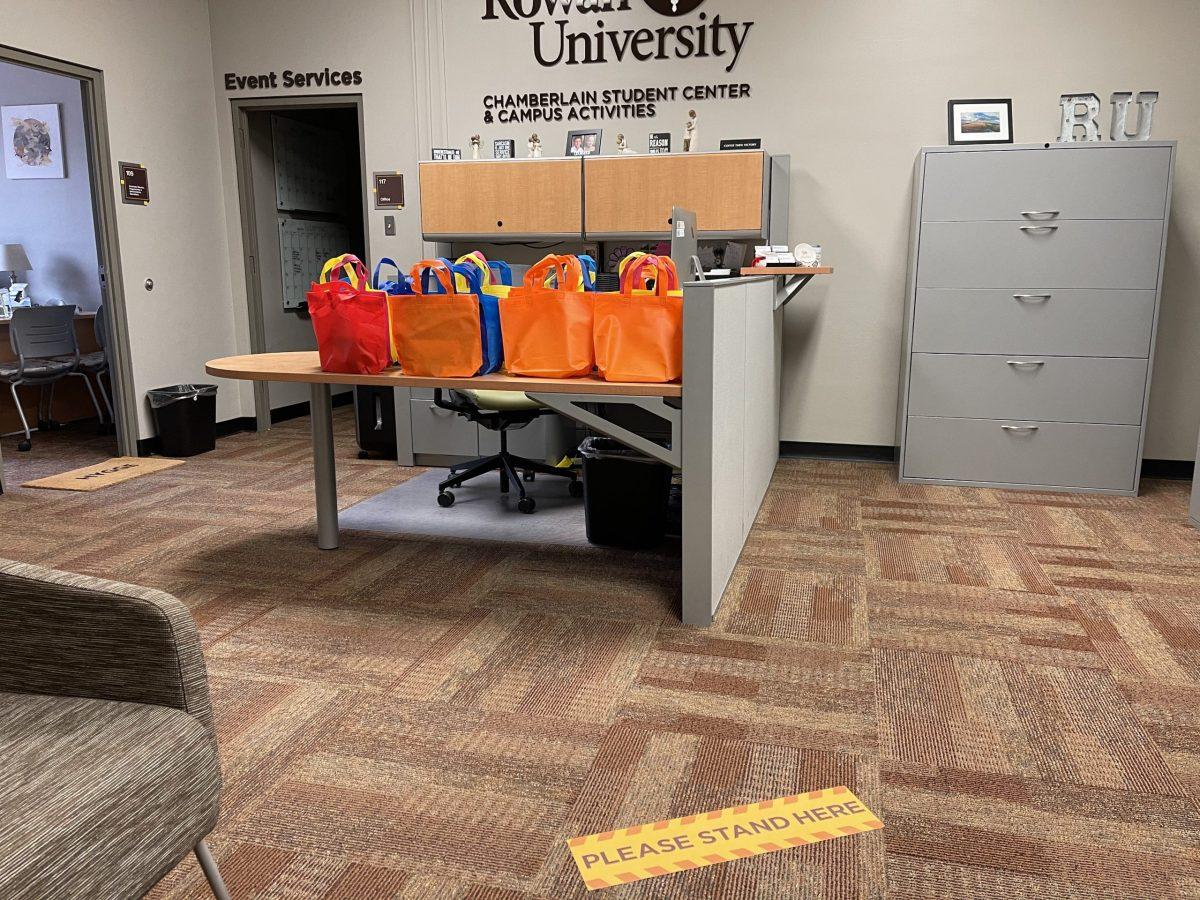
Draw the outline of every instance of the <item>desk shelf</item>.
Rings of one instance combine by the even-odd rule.
[[[785,280],[780,290],[785,292],[781,300],[777,296],[775,308],[779,309],[787,305],[814,276],[832,274],[834,269],[830,266],[804,267],[775,266],[762,266],[758,267],[744,267],[740,269],[740,275],[745,276],[769,275]]]

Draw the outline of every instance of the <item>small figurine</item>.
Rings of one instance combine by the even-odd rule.
[[[471,136],[470,140],[472,159],[476,160],[480,159],[481,136],[477,134]]]
[[[636,151],[628,147],[627,141],[623,133],[619,133],[616,138],[616,148],[618,154],[634,154]]]
[[[540,158],[542,155],[542,143],[538,135],[534,132],[528,140],[527,145],[530,158]]]
[[[697,111],[693,109],[689,111],[689,117],[685,126],[685,130],[683,142],[683,152],[694,152],[698,149],[697,126]]]

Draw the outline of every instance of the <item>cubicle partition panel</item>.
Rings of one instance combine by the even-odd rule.
[[[683,416],[683,621],[688,624],[707,626],[716,612],[765,495],[779,457],[779,418],[782,309],[775,309],[775,284],[772,278],[747,278],[725,281],[690,283],[685,286]]]

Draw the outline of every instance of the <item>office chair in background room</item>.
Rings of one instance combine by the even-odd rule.
[[[442,389],[436,389],[434,397],[435,406],[457,413],[499,434],[500,453],[450,467],[451,477],[439,484],[438,504],[443,507],[451,507],[456,499],[449,490],[488,472],[496,471],[500,473],[501,494],[507,494],[512,483],[516,484],[519,494],[518,509],[523,513],[533,513],[536,507],[535,499],[527,495],[520,472],[532,480],[534,473],[569,478],[569,492],[574,498],[583,496],[583,486],[576,471],[569,468],[561,468],[508,453],[506,432],[524,427],[538,418],[552,411],[523,393],[500,391],[449,391],[448,399]]]
[[[103,303],[97,310],[94,322],[94,334],[99,350],[85,354],[80,358],[79,369],[94,378],[108,413],[108,424],[115,425],[115,416],[109,392],[104,383],[104,377],[111,378],[107,354],[107,330],[106,311]],[[102,432],[106,431],[104,416],[101,417]]]
[[[42,386],[42,395],[39,401],[38,429],[52,428],[53,390],[55,383],[67,377],[76,376],[83,379],[99,418],[103,421],[103,415],[90,381],[79,369],[80,353],[74,327],[76,307],[72,305],[61,306],[16,308],[10,324],[10,343],[18,361],[0,363],[0,382],[8,383],[21,421],[25,437],[18,445],[18,451],[26,452],[32,448],[32,434],[17,392],[18,386]],[[48,384],[51,388],[47,404],[45,388]],[[45,419],[41,417],[45,405]]]

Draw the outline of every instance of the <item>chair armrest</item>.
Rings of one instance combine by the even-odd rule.
[[[213,729],[204,662],[195,625],[186,607],[177,599],[162,592],[0,559],[0,691],[105,699],[172,707],[185,711]]]

